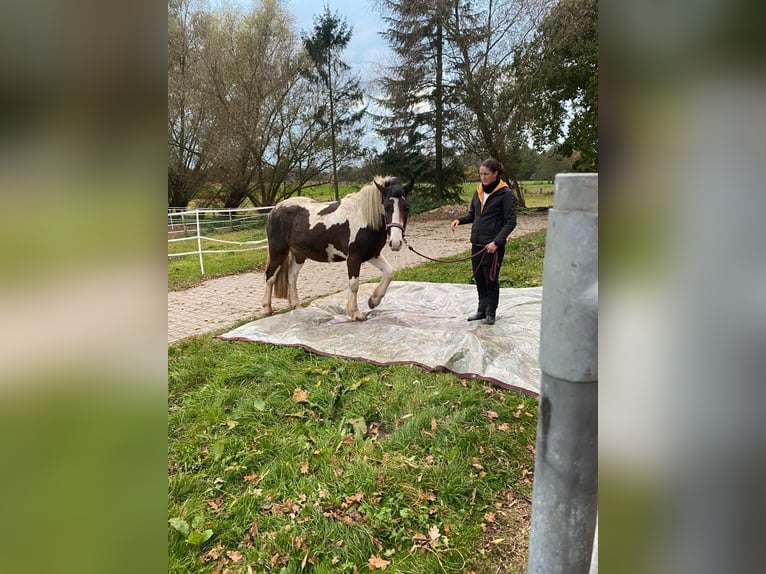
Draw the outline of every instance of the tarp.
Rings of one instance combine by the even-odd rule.
[[[258,319],[219,336],[226,340],[245,340],[278,345],[299,346],[318,354],[363,360],[379,365],[400,364],[415,364],[430,370],[447,370],[463,378],[477,377],[508,389],[538,396],[540,387],[539,346],[542,287],[524,288],[502,288],[496,323],[490,326],[480,321],[467,322],[466,317],[476,310],[477,295],[475,285],[394,281],[380,305],[371,311],[366,303],[376,284],[367,283],[360,286],[358,297],[360,310],[368,316],[365,322],[353,322],[345,313],[346,291],[314,300],[310,305],[287,312]]]

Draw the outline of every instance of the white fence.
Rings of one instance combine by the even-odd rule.
[[[202,235],[202,227],[206,230],[227,230],[234,231],[253,227],[256,222],[262,220],[273,207],[222,209],[197,209],[191,210],[179,208],[168,208],[168,243],[187,241],[196,243],[196,250],[179,253],[168,253],[168,257],[178,257],[198,254],[201,274],[204,274],[203,254],[218,253],[228,253],[257,250],[267,248],[266,239],[261,240],[240,242],[223,240]],[[210,242],[227,245],[254,245],[257,246],[239,249],[202,249],[202,239]]]

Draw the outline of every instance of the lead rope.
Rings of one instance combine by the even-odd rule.
[[[487,246],[486,246],[476,253],[464,258],[446,260],[433,258],[419,252],[411,246],[403,236],[403,240],[408,249],[414,253],[428,260],[439,263],[457,263],[466,261],[481,254],[481,258],[476,268],[480,268],[487,253]],[[494,282],[497,278],[498,266],[498,254],[496,250],[493,254],[493,259],[489,277],[490,281]],[[475,277],[475,272],[472,271],[472,277]]]

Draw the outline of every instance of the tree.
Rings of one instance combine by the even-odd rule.
[[[168,206],[185,208],[206,182],[210,166],[209,145],[210,119],[200,89],[202,66],[202,51],[200,31],[204,17],[200,11],[194,9],[193,0],[170,0],[168,8]]]
[[[213,134],[215,173],[219,186],[215,200],[225,207],[237,207],[247,198],[255,205],[270,205],[297,192],[308,179],[315,177],[329,167],[322,153],[322,143],[328,132],[316,111],[322,98],[307,78],[310,63],[291,27],[292,20],[278,0],[262,0],[253,4],[251,11],[243,14],[235,8],[222,9],[210,17],[205,36],[205,88],[214,126]]]
[[[387,146],[384,163],[399,163],[408,156],[414,162],[401,168],[430,185],[430,194],[439,201],[457,200],[462,190],[462,166],[456,159],[449,128],[451,111],[449,73],[445,66],[445,52],[449,45],[445,32],[450,11],[450,0],[380,0],[380,8],[389,27],[383,32],[398,60],[397,64],[387,68],[387,73],[381,82],[383,94],[379,101],[390,113],[382,121],[378,133],[385,139]]]
[[[323,14],[314,17],[314,27],[312,35],[303,35],[303,45],[313,64],[313,80],[321,85],[327,96],[327,105],[322,105],[317,108],[317,118],[328,120],[332,170],[332,180],[336,200],[340,200],[338,184],[338,157],[348,157],[356,147],[347,145],[343,149],[340,154],[338,138],[345,130],[350,130],[361,121],[366,110],[360,106],[364,103],[359,78],[349,76],[350,67],[339,58],[352,37],[352,30],[348,27],[347,22],[336,13],[331,13],[329,6],[325,4]],[[357,141],[361,134],[357,132]]]
[[[598,171],[598,8],[596,0],[561,0],[543,21],[532,39],[517,50],[514,68],[518,81],[518,98],[525,106],[524,122],[530,126],[537,145],[556,143],[556,150],[563,155],[574,158],[573,168],[578,171]]]
[[[513,52],[535,28],[550,5],[550,0],[495,0],[473,3],[454,0],[449,32],[454,44],[450,64],[458,74],[456,96],[464,111],[459,117],[462,148],[467,154],[479,157],[493,157],[505,164],[507,181],[516,194],[520,207],[526,206],[522,191],[518,183],[518,167],[526,145],[526,138],[518,119],[520,111],[513,88],[515,80],[512,74]]]

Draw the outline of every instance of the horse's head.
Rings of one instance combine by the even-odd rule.
[[[403,186],[398,178],[394,177],[386,177],[381,183],[376,179],[374,183],[383,196],[383,201],[386,226],[390,233],[389,240],[389,246],[394,251],[398,251],[402,246],[408,216],[409,206],[407,200],[407,195],[412,189],[414,182],[414,177],[410,182]]]

